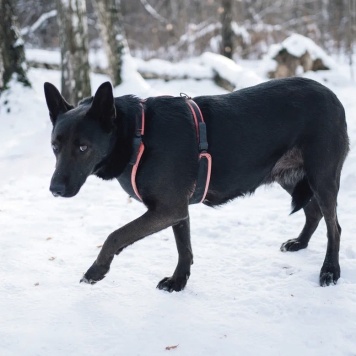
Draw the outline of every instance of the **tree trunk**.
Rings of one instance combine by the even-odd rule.
[[[222,29],[221,32],[222,41],[221,42],[221,54],[231,59],[234,51],[234,45],[233,40],[234,34],[232,28],[232,0],[221,0],[221,6],[220,8]]]
[[[347,36],[347,45],[349,61],[350,71],[350,76],[352,81],[356,80],[355,79],[354,74],[354,64],[353,60],[354,56],[354,41],[356,26],[356,4],[355,0],[353,0],[348,2],[349,8],[348,10],[349,14],[348,19],[349,23]]]
[[[0,0],[0,12],[1,16],[0,27],[0,93],[7,88],[9,82],[14,74],[16,80],[22,83],[26,86],[31,86],[26,74],[26,66],[24,49],[24,45],[16,27],[16,19],[14,11],[14,1],[10,0]]]
[[[85,0],[57,0],[59,31],[61,50],[61,90],[62,94],[67,100],[73,104],[86,97],[91,95],[90,78],[90,70],[88,58],[88,44]]]
[[[123,23],[121,11],[121,0],[98,0],[93,2],[99,19],[101,36],[103,41],[108,60],[108,73],[114,86],[120,85],[122,82],[122,77],[121,73],[122,69],[122,58],[125,51],[125,37],[122,23]]]

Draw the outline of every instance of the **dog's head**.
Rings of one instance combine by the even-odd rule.
[[[97,165],[108,155],[110,147],[110,142],[114,128],[115,108],[111,83],[106,82],[99,87],[94,97],[83,100],[76,108],[70,105],[61,95],[55,86],[49,83],[44,84],[45,95],[53,128],[51,140],[52,148],[56,158],[56,165],[54,173],[51,180],[50,189],[54,196],[71,197],[77,194],[89,175],[93,174]]]

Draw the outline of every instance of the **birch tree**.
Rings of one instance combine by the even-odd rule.
[[[108,74],[114,86],[116,86],[122,83],[122,66],[123,56],[125,52],[125,47],[127,49],[124,33],[122,16],[121,11],[121,0],[98,0],[93,2],[99,19],[101,36],[108,60]]]
[[[85,0],[57,0],[57,5],[61,54],[61,93],[70,103],[75,104],[83,98],[91,95],[90,78],[89,76],[90,70],[88,58],[88,41],[87,32],[86,9]]]
[[[26,86],[30,86],[30,84],[26,72],[26,66],[24,48],[24,44],[20,36],[16,26],[16,19],[14,11],[14,2],[10,0],[0,0],[0,12],[1,16],[0,27],[0,93],[7,88],[9,82],[12,77]]]

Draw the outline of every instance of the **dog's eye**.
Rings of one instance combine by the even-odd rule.
[[[81,152],[83,152],[87,150],[88,146],[84,145],[81,145],[79,148]]]
[[[52,144],[52,148],[54,152],[57,152],[59,149],[58,145],[56,144]]]

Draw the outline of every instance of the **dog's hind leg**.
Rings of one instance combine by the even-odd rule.
[[[187,218],[181,221],[177,224],[173,226],[173,230],[179,256],[178,263],[176,269],[171,277],[167,277],[160,281],[157,287],[158,289],[165,290],[170,292],[183,290],[185,286],[190,275],[190,268],[193,263],[193,256],[190,239],[190,225],[189,216]]]
[[[301,232],[297,238],[287,240],[287,241],[282,244],[280,249],[284,252],[289,251],[297,251],[303,249],[307,247],[310,239],[313,234],[317,228],[320,221],[322,217],[322,214],[318,203],[315,197],[312,197],[308,204],[303,207],[306,219],[305,224]],[[281,185],[286,191],[292,195],[294,190],[294,186],[282,184]]]
[[[337,209],[337,197],[339,186],[339,178],[335,179],[327,179],[325,176],[316,182],[312,182],[311,186],[314,191],[317,200],[325,220],[327,231],[327,237],[328,239],[326,255],[323,265],[321,269],[319,282],[321,286],[327,286],[334,283],[335,285],[340,276],[339,255],[341,228],[338,222],[336,207]]]
[[[321,286],[326,286],[336,283],[340,276],[339,254],[341,230],[338,220],[337,213],[337,199],[340,183],[340,177],[343,164],[348,151],[348,140],[345,128],[341,128],[338,132],[335,128],[335,135],[332,137],[327,137],[331,131],[321,132],[319,137],[317,136],[305,146],[305,171],[311,188],[318,203],[326,224],[328,241],[326,255],[320,273],[319,282]]]

